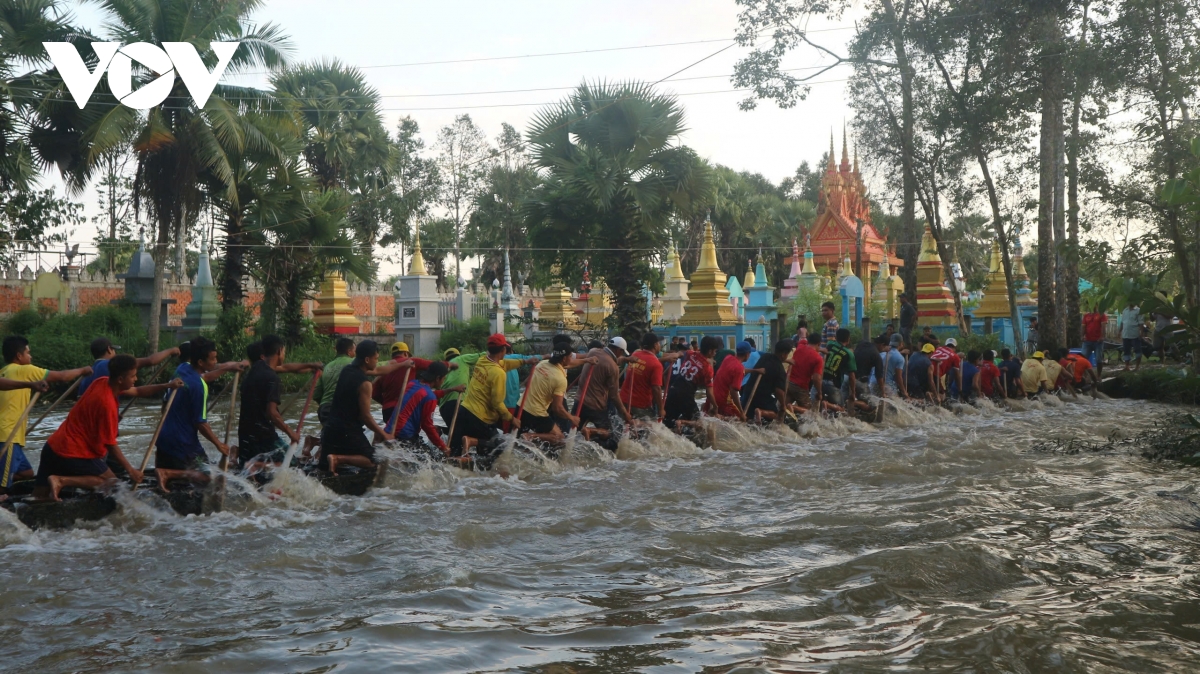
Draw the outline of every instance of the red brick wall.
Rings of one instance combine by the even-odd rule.
[[[29,299],[24,295],[24,286],[2,286],[0,289],[0,314],[10,314],[25,308],[29,306]]]

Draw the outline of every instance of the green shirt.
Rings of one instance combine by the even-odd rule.
[[[318,402],[318,406],[332,403],[338,380],[344,367],[355,360],[348,356],[339,356],[326,365],[314,391],[314,397]]]
[[[480,358],[486,356],[486,353],[477,353],[461,355],[451,360],[450,363],[457,364],[458,368],[449,371],[444,380],[441,389],[446,390],[461,385],[466,385],[470,378],[472,367],[477,364]],[[440,399],[440,405],[457,400],[461,394],[456,392],[450,392]]]

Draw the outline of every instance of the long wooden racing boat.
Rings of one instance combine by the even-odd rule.
[[[7,500],[0,502],[0,507],[13,512],[20,522],[31,529],[61,529],[71,527],[79,521],[94,521],[102,519],[116,510],[117,502],[111,496],[89,490],[64,488],[60,494],[61,501],[35,501],[32,495],[34,484],[31,480],[13,482]]]
[[[226,480],[224,474],[216,472],[208,484],[197,484],[186,480],[172,481],[168,486],[171,491],[163,493],[157,489],[158,483],[154,468],[145,472],[145,479],[139,486],[139,491],[153,492],[168,503],[175,512],[181,516],[194,515],[206,515],[223,511],[226,492]]]
[[[342,467],[336,475],[315,468],[307,472],[308,477],[316,480],[324,487],[338,495],[353,496],[363,496],[370,488],[382,484],[388,471],[389,463],[387,459],[381,459],[376,468],[366,469],[350,466]]]

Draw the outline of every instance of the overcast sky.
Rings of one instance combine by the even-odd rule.
[[[540,104],[557,101],[582,80],[660,80],[728,46],[737,26],[737,8],[733,0],[610,0],[595,2],[525,0],[412,2],[392,0],[274,0],[267,3],[254,20],[278,23],[293,40],[295,61],[335,58],[361,68],[382,96],[390,130],[401,116],[410,115],[419,123],[427,143],[458,114],[469,113],[493,140],[505,121],[523,131]],[[820,77],[807,100],[787,111],[765,102],[749,113],[737,108],[746,93],[734,91],[729,76],[745,49],[735,46],[686,70],[660,88],[678,94],[686,110],[687,130],[682,141],[713,162],[763,174],[775,182],[792,174],[803,159],[815,164],[828,146],[830,129],[837,129],[839,147],[842,126],[850,114],[843,92],[849,68],[835,69]],[[839,50],[853,33],[850,19],[810,25]],[[567,55],[497,59],[501,57],[633,47],[699,41],[703,43]],[[74,9],[82,23],[98,31],[102,17],[93,5],[77,2]],[[786,67],[804,67],[818,64],[811,52],[793,57]],[[71,238],[89,244],[94,235],[90,224]],[[444,64],[427,62],[465,59],[496,59]],[[265,82],[261,77],[239,77],[237,83]],[[90,214],[95,210],[93,194],[84,196]],[[527,89],[545,90],[507,93],[479,93]]]

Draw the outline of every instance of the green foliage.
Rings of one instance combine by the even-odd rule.
[[[462,353],[484,351],[486,347],[486,342],[491,333],[488,319],[483,316],[475,316],[469,322],[459,321],[452,321],[451,326],[442,332],[438,342],[439,352],[449,348],[458,348]]]
[[[1126,394],[1129,398],[1159,401],[1169,403],[1195,405],[1200,404],[1200,376],[1183,374],[1178,371],[1165,368],[1143,368],[1136,371],[1124,372],[1119,375]]]
[[[311,363],[316,362],[327,363],[336,357],[336,351],[334,346],[335,338],[317,333],[312,329],[312,323],[306,323],[297,343],[288,345],[285,356],[285,362],[292,363]],[[304,390],[311,383],[312,373],[282,375],[281,380],[286,391],[297,391]]]
[[[43,250],[54,244],[60,244],[66,241],[66,236],[61,230],[80,226],[84,221],[82,205],[57,196],[53,190],[14,190],[0,193],[0,264],[6,267],[16,263],[18,246],[21,250]]]
[[[958,344],[958,348],[959,352],[964,354],[973,350],[982,353],[988,350],[992,350],[999,354],[1001,350],[1005,347],[998,334],[994,333],[990,335],[982,333],[974,333],[964,336],[960,335],[956,337]]]
[[[24,308],[12,314],[4,324],[4,335],[18,335],[27,336],[44,323],[45,319],[38,311],[31,308]]]
[[[248,309],[239,305],[223,310],[219,316],[216,327],[207,336],[216,344],[218,357],[221,361],[240,360],[246,358],[246,347],[256,339],[249,331],[254,324],[254,318]]]
[[[137,310],[129,307],[98,306],[83,314],[56,315],[44,320],[33,311],[25,310],[13,315],[5,325],[5,335],[20,334],[29,339],[34,364],[53,370],[71,369],[89,365],[93,362],[89,347],[91,341],[98,337],[107,337],[122,347],[121,352],[141,356],[146,355],[148,346],[146,332]]]

